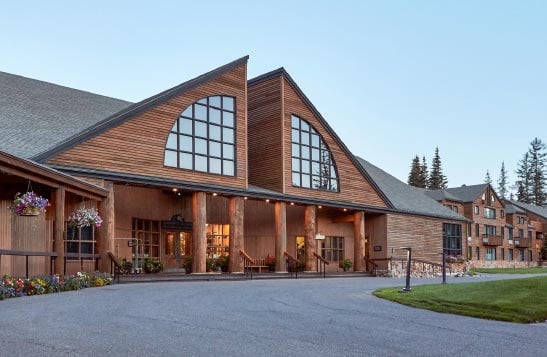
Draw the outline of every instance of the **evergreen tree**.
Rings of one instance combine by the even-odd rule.
[[[418,186],[420,179],[421,173],[420,160],[418,156],[416,155],[412,161],[411,168],[408,178],[408,184],[412,186],[421,187],[419,186]]]
[[[429,174],[428,168],[425,156],[423,156],[422,159],[422,163],[420,167],[420,179],[417,186],[422,188],[426,188],[428,186]]]
[[[531,188],[530,161],[528,151],[523,156],[523,157],[519,162],[516,172],[518,179],[516,183],[517,191],[517,200],[520,202],[531,203],[530,195]]]
[[[543,206],[547,201],[547,179],[545,169],[546,171],[546,158],[547,154],[546,151],[547,147],[541,140],[536,137],[530,144],[530,148],[528,152],[529,156],[529,160],[530,190],[529,192],[530,196],[530,202],[538,206]]]
[[[504,200],[505,198],[506,200],[508,191],[507,186],[508,177],[507,174],[505,167],[504,162],[502,162],[500,173],[497,183],[498,183],[498,193]]]
[[[428,182],[428,189],[445,189],[447,186],[447,180],[442,171],[442,165],[439,153],[438,147],[436,147],[434,157],[432,161],[432,168],[430,176]]]
[[[483,182],[490,184],[492,183],[491,176],[490,178],[489,170],[487,170],[486,173],[485,177],[485,181]]]

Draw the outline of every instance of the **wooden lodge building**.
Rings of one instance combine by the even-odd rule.
[[[276,257],[276,271],[286,271],[286,256],[304,260],[307,270],[315,271],[318,255],[330,262],[328,270],[339,270],[338,261],[351,258],[355,271],[370,269],[364,257],[378,261],[404,256],[403,247],[412,247],[414,258],[439,262],[443,248],[450,254],[462,255],[480,245],[481,257],[488,253],[478,242],[466,209],[467,201],[454,200],[459,211],[443,206],[419,189],[408,186],[365,160],[352,154],[287,72],[282,68],[248,80],[246,56],[137,103],[131,103],[45,82],[0,72],[0,252],[34,251],[49,252],[55,256],[53,271],[59,273],[98,269],[109,271],[109,254],[130,260],[144,256],[162,261],[166,269],[180,269],[184,256],[192,256],[192,273],[206,272],[206,259],[228,254],[230,272],[243,272],[242,255],[257,259]],[[29,191],[29,187],[51,201],[46,214],[32,217],[18,217],[11,208],[15,193]],[[80,228],[76,233],[67,226],[68,215],[79,207],[96,207],[103,219],[101,227]],[[21,274],[22,257],[0,254],[0,273]],[[51,256],[31,257],[30,275],[48,270]],[[496,197],[496,210],[501,211],[506,205]]]

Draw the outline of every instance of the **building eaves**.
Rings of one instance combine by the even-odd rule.
[[[339,137],[326,120],[297,84],[283,67],[277,69],[248,80],[248,86],[252,86],[258,83],[281,76],[290,84],[300,98],[312,112],[346,155],[353,164],[360,172],[363,177],[367,180],[388,207],[395,208],[389,198],[382,191],[374,181],[362,167],[356,158],[345,144]]]
[[[132,117],[160,103],[212,80],[222,74],[247,63],[249,56],[245,56],[241,58],[219,67],[174,87],[153,96],[131,105],[99,122],[91,127],[69,138],[58,145],[46,151],[34,156],[33,160],[40,162],[44,162],[61,153],[81,143],[123,123]]]
[[[511,199],[510,203],[526,212],[530,212],[544,219],[547,219],[547,208],[524,203],[523,202],[513,201]]]

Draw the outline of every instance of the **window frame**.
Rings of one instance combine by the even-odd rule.
[[[96,229],[95,225],[85,226],[79,227],[75,226],[71,226],[68,221],[65,222],[66,230],[65,241],[64,241],[66,253],[87,254],[97,254],[97,244],[98,244],[97,240]],[[89,261],[90,260],[96,260],[92,257],[67,257],[66,260],[79,260],[81,259]],[[82,246],[91,244],[91,250],[82,251]],[[91,239],[82,239],[90,235]],[[87,233],[84,235],[81,233],[85,231]],[[87,231],[91,231],[88,234]],[[75,234],[71,234],[72,231]]]
[[[325,239],[321,241],[321,256],[326,260],[330,262],[339,262],[345,259],[345,241],[344,237],[340,236],[325,236]],[[338,247],[335,247],[333,240],[337,242]],[[338,259],[332,259],[337,255]],[[339,246],[341,243],[341,249]],[[338,254],[333,254],[336,252]]]
[[[462,255],[462,228],[461,224],[443,223],[443,250],[447,256],[448,255],[455,256]]]

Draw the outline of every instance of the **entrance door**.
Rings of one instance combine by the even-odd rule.
[[[304,260],[305,256],[305,237],[301,236],[297,236],[296,239],[296,258],[299,260]]]
[[[183,268],[183,257],[186,255],[190,255],[191,234],[190,232],[176,231],[169,232],[164,232],[164,243],[165,241],[164,250],[163,262],[166,271],[170,270],[174,270],[178,269]]]

